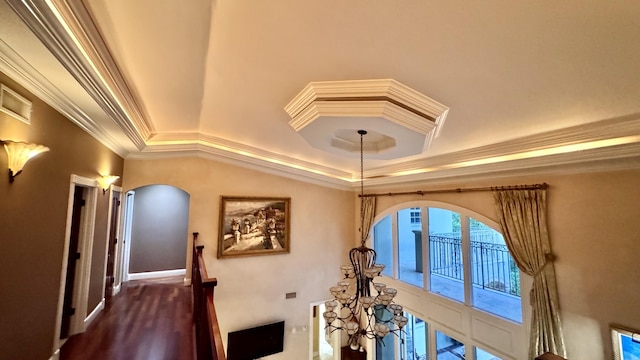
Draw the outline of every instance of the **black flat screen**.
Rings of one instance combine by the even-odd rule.
[[[284,321],[278,322],[228,333],[227,356],[227,360],[252,360],[283,351],[284,329]]]

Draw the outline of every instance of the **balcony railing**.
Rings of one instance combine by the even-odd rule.
[[[484,289],[491,289],[520,297],[520,289],[519,270],[505,245],[479,241],[470,241],[472,277],[472,283]],[[430,235],[429,237],[431,273],[458,280],[463,281],[462,246],[460,238]]]

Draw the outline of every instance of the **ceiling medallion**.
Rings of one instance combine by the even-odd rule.
[[[284,108],[292,119],[288,124],[315,148],[342,155],[357,157],[359,150],[359,138],[355,137],[356,129],[369,128],[369,136],[364,146],[364,152],[372,159],[394,159],[423,153],[428,149],[433,139],[437,137],[444,123],[449,108],[422,94],[392,79],[311,82]]]

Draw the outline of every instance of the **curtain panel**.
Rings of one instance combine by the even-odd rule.
[[[493,192],[496,209],[506,244],[520,270],[533,277],[533,285],[531,293],[532,318],[529,351],[529,358],[532,359],[546,352],[551,352],[566,358],[566,353],[559,311],[560,311],[553,260],[547,228],[546,215],[546,190],[542,189],[525,190],[517,189],[495,189]]]
[[[362,240],[366,240],[369,236],[373,223],[375,215],[376,199],[375,197],[361,197],[362,207],[361,212],[362,210],[361,218],[362,222],[361,226],[362,236]]]

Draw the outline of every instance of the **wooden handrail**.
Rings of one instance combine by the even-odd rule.
[[[218,323],[214,302],[214,289],[217,284],[217,278],[209,278],[202,255],[203,245],[196,245],[198,233],[194,231],[193,236],[192,280],[193,300],[193,318],[196,334],[196,354],[198,360],[226,360],[222,339]]]

